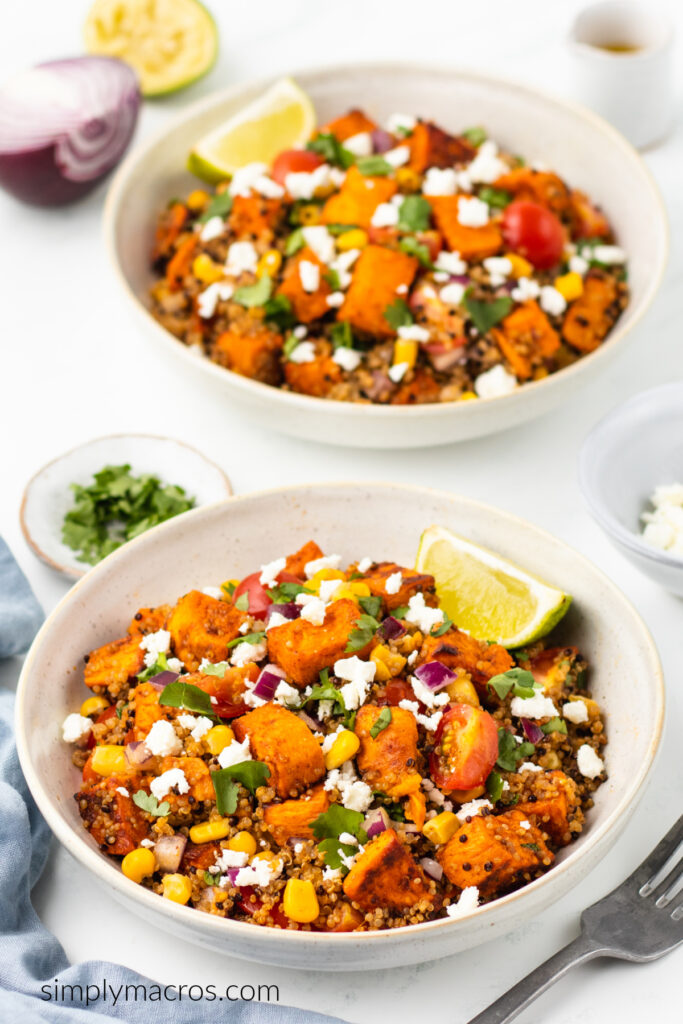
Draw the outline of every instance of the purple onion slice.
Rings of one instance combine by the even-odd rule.
[[[431,661],[418,666],[415,670],[414,674],[423,684],[433,691],[437,691],[455,680],[457,676],[450,668],[437,661]]]

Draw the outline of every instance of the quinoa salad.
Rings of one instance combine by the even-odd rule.
[[[626,253],[617,245],[612,225],[591,198],[564,181],[555,170],[505,150],[480,127],[454,135],[427,121],[396,113],[383,127],[356,108],[318,129],[305,148],[283,151],[272,164],[250,163],[210,191],[197,187],[184,199],[173,199],[159,217],[152,260],[151,311],[158,321],[188,347],[237,374],[292,392],[339,401],[404,405],[493,398],[558,371],[600,347],[628,303]]]
[[[310,541],[294,554],[271,561],[245,578],[186,593],[175,604],[137,610],[125,635],[85,655],[84,682],[92,694],[63,722],[63,736],[83,777],[75,799],[85,828],[99,848],[119,861],[126,877],[167,899],[213,915],[267,927],[334,932],[378,930],[461,916],[541,876],[581,831],[595,791],[605,779],[603,718],[587,687],[588,665],[575,646],[552,647],[541,641],[513,652],[458,629],[439,606],[433,576],[368,556],[346,566]]]

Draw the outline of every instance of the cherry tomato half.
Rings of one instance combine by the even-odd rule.
[[[234,605],[243,593],[247,592],[249,602],[247,611],[252,615],[258,618],[262,618],[272,602],[267,593],[267,589],[260,582],[260,570],[244,578],[233,592],[232,599]],[[299,578],[287,572],[282,572],[276,578],[279,583],[287,582],[302,583]]]
[[[301,172],[310,173],[325,161],[317,154],[308,150],[285,150],[276,157],[272,167],[271,176],[277,183],[284,185],[287,174]]]
[[[503,214],[502,231],[505,242],[508,247],[523,256],[537,268],[548,269],[559,263],[563,253],[565,238],[565,231],[559,219],[545,207],[530,200],[517,200],[507,206]]]
[[[439,788],[447,791],[471,789],[483,784],[491,771],[498,757],[498,730],[495,720],[488,712],[470,705],[460,703],[452,706],[441,719],[436,733],[434,750],[430,756],[430,773],[434,782]]]

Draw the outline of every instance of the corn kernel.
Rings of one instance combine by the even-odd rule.
[[[468,790],[454,790],[450,791],[449,796],[456,802],[460,804],[465,804],[482,797],[485,793],[485,786],[479,786]]]
[[[362,581],[350,581],[341,585],[334,592],[332,596],[332,600],[348,599],[357,601],[359,597],[368,597],[371,593],[370,588]]]
[[[432,842],[436,845],[441,845],[445,843],[458,831],[461,826],[460,821],[454,813],[445,811],[439,814],[427,821],[422,830],[424,835]]]
[[[210,195],[204,190],[198,189],[192,191],[187,197],[186,204],[191,211],[195,212],[201,211],[210,200]]]
[[[554,282],[554,286],[566,300],[568,302],[572,301],[582,295],[584,286],[581,276],[573,271],[556,278]]]
[[[279,859],[276,854],[269,850],[263,850],[253,856],[252,860],[261,860],[271,862]]]
[[[202,253],[195,257],[192,266],[192,271],[195,277],[204,283],[210,284],[222,279],[224,275],[224,269],[220,265],[216,263],[206,254]]]
[[[97,714],[109,707],[109,702],[101,696],[94,696],[93,697],[86,699],[80,707],[80,714],[84,717],[88,717],[94,714]]]
[[[401,167],[396,170],[395,178],[400,191],[405,193],[418,192],[422,183],[422,176],[416,171],[409,167]]]
[[[533,271],[533,267],[531,263],[523,257],[515,253],[506,253],[505,257],[509,260],[512,265],[512,276],[517,278],[530,276]]]
[[[163,896],[168,899],[181,904],[185,904],[189,901],[192,891],[192,885],[191,881],[186,875],[179,874],[165,874],[162,879]]]
[[[469,390],[463,392],[460,396],[460,401],[467,401],[476,400],[478,397],[474,391]]]
[[[222,750],[233,742],[234,738],[234,734],[230,727],[224,724],[219,724],[210,729],[206,734],[204,738],[207,746],[212,755],[217,756]]]
[[[257,844],[255,839],[248,831],[240,831],[228,841],[227,846],[229,850],[237,852],[245,853],[249,856],[253,856],[257,850]]]
[[[374,663],[376,667],[376,678],[381,681],[385,681],[399,674],[406,664],[406,659],[400,654],[392,652],[386,645],[380,644],[374,647],[371,653],[370,658]]]
[[[114,774],[123,773],[128,770],[128,762],[126,761],[124,747],[115,745],[103,745],[95,747],[91,760],[91,768],[98,774],[104,776],[109,776]]]
[[[319,905],[315,889],[311,881],[291,878],[287,882],[284,893],[283,902],[283,909],[286,916],[299,923],[312,923],[319,915]]]
[[[393,359],[393,366],[402,363],[408,363],[410,368],[414,367],[417,359],[418,350],[419,346],[417,341],[400,338],[394,342]]]
[[[222,839],[226,837],[230,830],[230,824],[228,820],[224,818],[220,818],[211,821],[207,821],[194,826],[190,829],[189,836],[191,842],[197,845],[208,842]]]
[[[480,707],[480,701],[476,689],[470,680],[468,674],[459,675],[454,681],[448,684],[445,688],[450,700],[456,703],[461,703],[468,704],[474,707]]]
[[[424,638],[419,630],[414,633],[412,634],[407,634],[395,642],[396,646],[402,654],[409,654],[420,647]]]
[[[338,250],[342,252],[354,249],[363,249],[368,243],[368,235],[363,229],[352,229],[338,236],[336,244]]]
[[[258,261],[256,273],[259,278],[266,274],[272,277],[276,275],[282,264],[282,255],[277,249],[269,249]]]
[[[320,208],[315,204],[306,204],[301,207],[298,213],[299,221],[302,226],[311,226],[315,225],[319,222]]]
[[[355,756],[360,746],[360,740],[355,734],[349,730],[342,730],[337,736],[330,749],[325,756],[325,766],[328,771],[338,768],[344,763]]]
[[[150,849],[142,847],[134,850],[129,853],[123,858],[121,866],[123,874],[128,878],[136,883],[140,884],[144,878],[153,874],[156,868],[156,862],[154,854]]]

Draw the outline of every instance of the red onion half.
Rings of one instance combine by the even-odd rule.
[[[414,672],[415,676],[426,686],[433,691],[437,691],[452,682],[457,678],[456,673],[438,661],[431,661],[423,664],[417,667]]]
[[[0,184],[21,201],[42,206],[61,205],[79,199],[90,191],[118,163],[130,141],[137,121],[140,99],[137,77],[128,65],[117,59],[93,56],[47,62],[14,76],[0,90]]]

